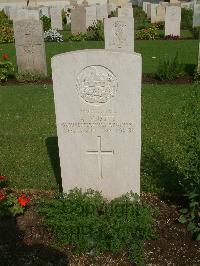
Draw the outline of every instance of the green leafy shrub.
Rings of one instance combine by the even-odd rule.
[[[87,39],[86,34],[82,33],[76,34],[76,35],[69,33],[71,34],[67,34],[66,39],[68,41],[85,41]]]
[[[8,54],[3,54],[2,59],[0,61],[0,82],[6,82],[9,77],[13,77],[14,75],[14,67],[11,61],[9,61],[9,57]]]
[[[143,29],[136,32],[136,38],[140,40],[154,40],[158,38],[159,37],[158,28],[155,26],[150,26],[149,28]]]
[[[150,24],[149,20],[145,18],[146,19],[139,19],[135,21],[135,26],[136,30],[147,29],[149,27],[150,27],[151,24]]]
[[[196,84],[200,84],[200,73],[197,71],[195,71],[194,76],[194,81]]]
[[[113,11],[111,11],[111,14],[107,17],[118,17],[117,10]]]
[[[39,201],[38,209],[41,214],[43,214],[45,225],[51,228],[59,243],[73,245],[75,253],[88,252],[98,255],[99,253],[109,251],[115,253],[124,251],[128,252],[131,259],[135,261],[135,263],[140,264],[143,259],[143,241],[152,237],[153,237],[152,227],[153,221],[149,207],[145,204],[138,200],[138,196],[131,193],[115,199],[110,202],[104,199],[100,193],[90,190],[84,193],[80,190],[76,189],[57,199]]]
[[[165,22],[159,22],[152,24],[152,25],[156,26],[159,30],[163,30],[165,25]]]
[[[16,74],[16,78],[18,82],[36,82],[42,80],[44,80],[46,77],[43,75],[39,73],[27,71],[23,71],[25,72],[20,72]]]
[[[182,187],[185,193],[187,201],[187,208],[181,210],[181,215],[179,219],[180,223],[188,223],[187,228],[194,236],[198,240],[200,240],[200,137],[199,133],[200,123],[200,115],[199,117],[200,109],[200,95],[199,88],[196,86],[194,90],[191,93],[187,110],[183,110],[185,127],[184,128],[185,133],[184,138],[180,141],[186,155],[184,158],[179,159],[178,163],[178,167],[182,177],[179,181],[179,183]]]
[[[20,215],[18,214],[23,214],[26,208],[30,201],[30,198],[25,194],[23,194],[17,197],[7,192],[5,188],[6,182],[6,177],[1,175],[0,178],[0,217],[13,216]]]
[[[51,19],[50,18],[46,16],[42,16],[40,19],[43,23],[43,31],[45,32],[49,30],[50,28],[51,30]]]
[[[88,28],[87,31],[87,35],[86,33],[87,37],[86,35],[87,40],[98,41],[103,41],[104,39],[104,26],[102,21],[96,21],[98,22]]]
[[[138,18],[142,19],[141,18],[145,19],[146,18],[146,14],[143,10],[142,7],[139,7],[137,6],[133,8],[133,15],[134,13],[133,17],[138,19]]]
[[[181,29],[187,29],[191,30],[193,25],[193,10],[189,9],[187,9],[183,8],[181,11]]]
[[[192,32],[193,36],[195,39],[199,39],[200,31],[200,27],[194,27],[193,29],[192,27]]]
[[[156,72],[155,77],[160,80],[173,80],[177,78],[183,74],[183,69],[182,65],[180,65],[178,57],[178,54],[175,54],[177,55],[173,58],[172,59],[164,58],[163,61],[160,61],[157,68]]]
[[[0,11],[0,26],[1,24],[0,31],[0,43],[10,43],[14,41],[14,35],[12,23],[8,18],[3,11]]]
[[[193,235],[196,240],[200,241],[200,194],[194,191],[189,193],[188,194],[187,196],[188,208],[181,209],[180,212],[179,222],[185,224],[187,223],[187,230]]]

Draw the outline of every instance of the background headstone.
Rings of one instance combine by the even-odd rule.
[[[85,33],[87,31],[86,24],[86,10],[84,6],[78,6],[74,9],[72,9],[71,14],[71,32],[76,35],[80,33]]]
[[[85,7],[86,13],[86,28],[88,28],[90,26],[94,25],[97,21],[96,10],[96,6],[95,5],[91,6]]]
[[[102,21],[106,18],[108,18],[108,11],[107,4],[102,4],[104,5],[97,5],[96,8],[97,16],[97,20],[101,20]]]
[[[165,24],[165,36],[171,35],[176,36],[180,36],[180,32],[181,14],[181,8],[177,6],[168,6],[166,7]]]
[[[104,20],[104,27],[105,45],[105,49],[110,50],[115,50],[115,51],[119,50],[123,51],[134,52],[134,20],[133,18],[125,17],[116,18],[118,17],[113,17]]]
[[[157,22],[164,22],[165,20],[165,6],[161,5],[160,4],[157,8],[156,21]]]
[[[132,190],[135,193],[140,193],[140,162],[141,138],[141,56],[135,53],[119,52],[115,52],[103,50],[85,50],[67,53],[55,56],[52,60],[52,69],[57,128],[63,190],[65,193],[76,187],[84,189],[90,188],[95,190],[102,191],[103,196],[109,199],[117,197]]]
[[[131,7],[121,7],[123,8],[118,8],[118,17],[128,17],[133,18],[133,8]]]
[[[151,3],[148,3],[147,6],[147,18],[150,19],[151,17]]]
[[[50,10],[51,23],[51,27],[52,29],[61,30],[63,29],[62,18],[62,9],[59,7],[51,7]]]
[[[151,23],[156,23],[157,9],[158,4],[151,4]]]
[[[200,27],[200,4],[196,4],[198,5],[194,5],[194,9],[193,20],[193,27]]]
[[[45,47],[44,42],[42,22],[40,21],[30,19],[27,20],[14,21],[14,34],[16,51],[18,70],[20,72],[29,72],[38,73],[43,75],[47,75],[46,60]]]

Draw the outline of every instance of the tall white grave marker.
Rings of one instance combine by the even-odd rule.
[[[180,32],[181,14],[181,8],[177,6],[168,6],[166,7],[165,24],[165,36],[171,35],[176,36],[180,36]]]
[[[53,57],[52,64],[53,83],[55,104],[57,129],[60,159],[63,190],[66,192],[76,187],[84,189],[83,190],[91,188],[95,190],[101,191],[104,196],[110,199],[120,196],[125,193],[132,191],[139,194],[140,190],[140,161],[141,137],[141,55],[134,53],[120,52],[116,52],[104,50],[82,50],[63,54]]]

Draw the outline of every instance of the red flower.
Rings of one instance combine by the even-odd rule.
[[[3,54],[2,58],[5,60],[7,60],[9,58],[8,54]]]
[[[7,180],[6,179],[6,177],[4,176],[0,176],[0,182],[3,181]]]
[[[19,197],[18,198],[18,203],[22,206],[24,207],[28,205],[27,204],[30,202],[30,198],[25,195],[27,194],[23,194]]]
[[[6,197],[6,195],[4,191],[2,190],[0,190],[0,201],[4,200]]]

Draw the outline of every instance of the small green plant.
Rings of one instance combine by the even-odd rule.
[[[118,16],[117,11],[116,9],[115,11],[111,11],[110,15],[108,16],[111,17],[117,17]]]
[[[0,31],[0,43],[10,43],[14,41],[14,36],[13,27],[12,23],[5,14],[4,11],[0,11],[0,26],[1,24]]]
[[[65,245],[68,244],[74,247],[73,251],[77,253],[86,252],[97,254],[108,251],[115,253],[126,251],[128,252],[131,259],[132,260],[139,265],[143,262],[143,246],[144,240],[149,239],[153,236],[152,228],[153,220],[148,206],[140,201],[137,195],[130,193],[109,202],[98,192],[90,190],[84,193],[80,190],[76,189],[56,199],[40,201],[38,207],[39,212],[43,215],[45,225],[51,228],[60,244],[61,243]]]
[[[85,41],[86,39],[86,34],[82,33],[78,33],[80,34],[72,35],[74,34],[70,34],[67,36],[67,40],[74,41]]]
[[[199,39],[200,33],[200,27],[194,27],[193,29],[192,27],[192,32],[193,36],[195,39]]]
[[[146,14],[145,13],[141,7],[135,6],[133,10],[134,16],[133,17],[138,19],[142,19],[140,18],[145,19],[146,18]]]
[[[87,30],[86,38],[87,40],[98,41],[103,41],[104,39],[104,29],[103,22],[101,21],[97,21],[94,25],[90,26]]]
[[[199,84],[200,84],[200,73],[197,71],[195,71],[194,76],[194,83]]]
[[[178,54],[178,52],[173,59],[164,58],[163,61],[161,61],[159,62],[155,76],[157,79],[162,80],[173,80],[183,75],[183,68],[181,64],[179,63]]]
[[[26,208],[30,201],[30,198],[25,194],[23,194],[17,197],[8,193],[5,188],[6,184],[6,177],[1,175],[0,178],[0,217],[12,216],[15,217],[16,215],[23,214]]]
[[[4,54],[3,53],[2,58],[0,61],[0,82],[6,82],[9,77],[13,77],[14,75],[14,67],[11,61],[9,61],[9,56],[8,54]]]
[[[158,28],[155,26],[150,26],[149,28],[143,29],[136,32],[136,38],[140,40],[154,40],[158,38],[159,37]]]
[[[45,76],[41,74],[36,72],[24,71],[22,72],[20,72],[16,74],[16,78],[18,82],[36,82],[40,80],[44,80],[45,78]]]
[[[180,212],[179,222],[185,224],[187,223],[187,230],[193,235],[196,240],[200,241],[200,194],[193,191],[194,192],[190,192],[187,196],[188,208],[181,209]]]
[[[45,32],[49,30],[50,28],[51,30],[51,19],[48,17],[44,15],[44,17],[43,15],[40,19],[43,23],[43,31]]]
[[[183,8],[181,11],[181,29],[187,29],[191,30],[192,29],[193,21],[193,10],[189,9],[187,9]]]
[[[187,202],[187,208],[181,210],[181,215],[179,219],[180,223],[187,223],[187,229],[194,235],[195,239],[200,240],[200,138],[199,134],[200,122],[200,115],[199,117],[200,109],[200,95],[199,90],[196,85],[194,89],[190,93],[189,104],[187,110],[183,110],[184,118],[184,130],[185,134],[183,139],[181,140],[184,150],[185,155],[183,159],[179,161],[179,168],[181,172],[181,177],[182,177],[179,181],[179,183],[182,187],[185,193]]]

